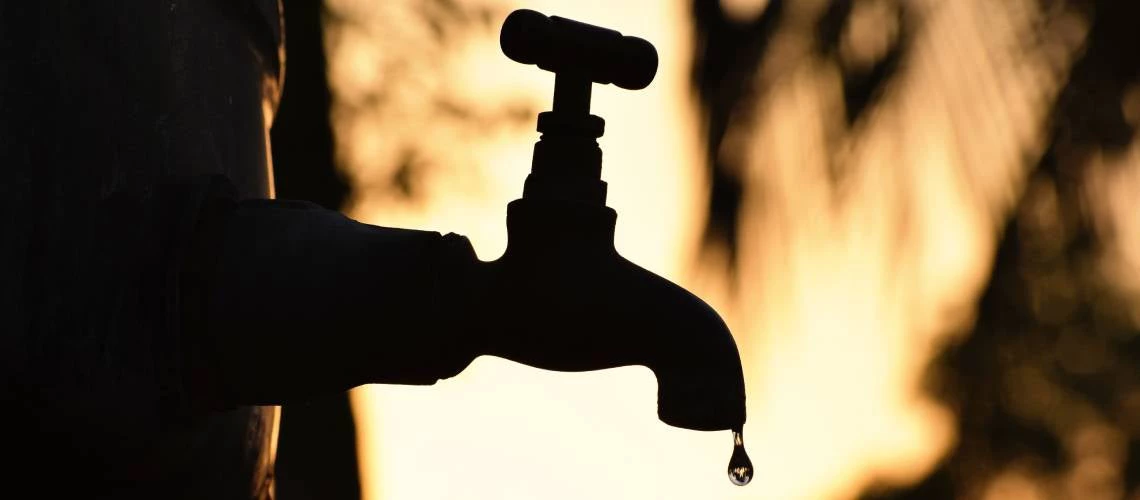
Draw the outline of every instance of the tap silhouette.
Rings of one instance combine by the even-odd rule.
[[[603,28],[519,9],[506,18],[500,40],[502,51],[517,63],[534,64],[557,75],[552,110],[539,114],[537,130],[543,134],[534,149],[532,171],[525,182],[524,195],[507,206],[508,248],[499,260],[474,266],[481,289],[474,290],[471,311],[484,352],[550,370],[579,371],[626,365],[645,365],[655,373],[659,384],[659,418],[668,425],[697,430],[741,429],[745,420],[745,394],[740,357],[731,333],[715,311],[695,295],[623,258],[614,248],[615,210],[605,206],[606,183],[601,180],[601,154],[596,139],[603,134],[604,120],[589,113],[592,83],[611,83],[633,91],[647,86],[656,74],[657,54],[650,42]]]

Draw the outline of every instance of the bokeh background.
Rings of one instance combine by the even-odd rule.
[[[505,206],[520,194],[529,166],[536,114],[549,108],[554,75],[507,60],[498,50],[498,26],[514,8],[529,8],[611,28],[652,41],[662,58],[656,81],[641,92],[596,85],[592,111],[607,120],[603,177],[609,184],[608,204],[619,212],[616,246],[624,256],[695,291],[725,316],[742,351],[748,387],[746,443],[757,472],[751,486],[735,488],[724,475],[732,444],[729,433],[686,432],[656,421],[653,373],[639,366],[577,375],[543,372],[496,358],[480,358],[461,375],[430,387],[368,386],[344,397],[284,408],[278,471],[280,498],[453,499],[912,499],[1140,499],[1140,28],[1140,3],[1126,0],[329,0],[323,3],[286,0],[287,50],[285,97],[272,135],[278,197],[311,199],[370,223],[466,234],[484,260],[496,259],[506,246]]]

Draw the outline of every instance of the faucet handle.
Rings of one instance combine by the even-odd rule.
[[[535,146],[531,172],[525,184],[523,197],[577,201],[604,207],[607,185],[600,179],[602,153],[596,141],[604,133],[604,119],[590,114],[592,83],[612,84],[634,91],[646,87],[654,78],[658,64],[657,50],[647,40],[625,36],[616,31],[554,16],[549,17],[531,10],[521,9],[511,13],[504,22],[500,35],[500,44],[505,56],[517,62],[534,65],[556,74],[552,110],[539,115],[538,130],[543,135]]]
[[[589,81],[604,84],[611,83],[627,90],[639,90],[649,85],[655,77],[658,63],[657,53],[653,45],[644,39],[622,35],[616,31],[555,16],[549,17],[533,10],[521,9],[511,13],[504,22],[500,36],[501,49],[508,58],[523,64],[533,64],[542,69],[556,73],[573,73]]]

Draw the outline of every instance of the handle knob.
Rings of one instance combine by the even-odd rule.
[[[627,90],[639,90],[649,85],[655,77],[658,64],[657,52],[651,43],[643,39],[623,35],[616,31],[555,16],[548,17],[536,11],[521,9],[511,13],[504,22],[500,35],[501,49],[508,58],[523,64],[533,64],[546,71],[569,74],[594,82],[604,84],[611,83]]]

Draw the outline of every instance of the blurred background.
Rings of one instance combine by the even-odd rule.
[[[652,41],[662,57],[657,79],[643,92],[595,85],[593,112],[606,119],[603,179],[609,183],[608,204],[619,212],[616,243],[623,256],[694,291],[726,317],[742,352],[748,387],[746,443],[757,473],[749,487],[734,487],[725,476],[732,437],[670,428],[656,419],[653,373],[638,366],[583,374],[543,372],[496,358],[480,358],[461,375],[429,387],[367,386],[348,396],[284,408],[277,475],[279,498],[425,499],[912,499],[1140,499],[1140,51],[1140,4],[1126,0],[349,0],[286,1],[287,48],[286,91],[272,137],[278,197],[311,199],[373,224],[467,234],[483,260],[496,259],[506,245],[505,206],[520,195],[529,166],[537,113],[550,107],[554,74],[511,62],[498,49],[498,29],[508,13],[520,7],[600,25]]]

